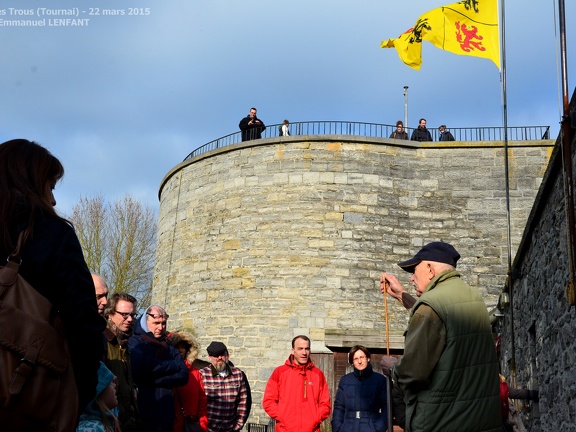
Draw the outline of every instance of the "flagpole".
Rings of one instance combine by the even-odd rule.
[[[505,177],[507,221],[507,257],[508,273],[510,276],[512,270],[511,243],[511,227],[510,204],[509,170],[508,145],[508,124],[507,101],[506,65],[505,24],[505,0],[501,0],[501,15],[502,19],[501,32],[501,49],[502,53],[501,64],[502,71],[501,72],[503,108],[503,117],[505,160]]]
[[[514,325],[514,321],[513,284],[514,280],[512,272],[512,263],[511,226],[510,196],[509,167],[508,142],[508,124],[507,101],[506,64],[505,2],[505,0],[501,0],[501,75],[502,87],[503,109],[504,145],[505,179],[506,211],[507,209],[507,267],[509,299],[510,301],[509,312],[510,316],[511,354],[510,365],[513,388],[517,388],[515,354]]]
[[[563,107],[563,115],[561,123],[562,127],[562,155],[565,201],[564,200],[566,214],[568,254],[569,279],[566,289],[566,297],[568,302],[572,305],[576,304],[575,284],[576,270],[576,240],[574,206],[574,200],[571,145],[572,137],[571,130],[567,65],[566,46],[565,9],[564,0],[559,0],[558,5],[559,11],[560,42],[561,64]]]

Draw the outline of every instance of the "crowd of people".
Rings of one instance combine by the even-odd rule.
[[[426,126],[427,122],[425,118],[420,118],[418,127],[414,129],[410,139],[411,141],[426,142],[433,141],[432,135]],[[396,129],[389,137],[389,138],[401,140],[409,140],[408,133],[405,131],[403,122],[400,120],[396,122]],[[439,141],[455,141],[455,139],[451,132],[447,129],[446,125],[441,125],[439,128]]]
[[[242,118],[239,124],[239,128],[241,132],[242,141],[248,141],[262,138],[262,133],[266,128],[264,122],[257,117],[257,109],[252,107],[246,117]],[[426,127],[427,122],[425,118],[420,118],[418,127],[412,131],[411,138],[405,130],[403,122],[400,120],[396,122],[396,129],[390,134],[389,138],[401,140],[409,140],[421,142],[428,142],[433,141],[432,135]],[[446,125],[439,126],[439,132],[438,141],[455,141],[453,134],[447,129]],[[286,118],[278,128],[278,132],[279,136],[289,136],[289,122]]]
[[[137,299],[126,293],[111,293],[104,279],[87,268],[78,239],[70,223],[56,214],[52,190],[65,172],[60,162],[39,144],[25,140],[13,140],[0,144],[0,228],[1,252],[10,257],[22,232],[26,241],[20,251],[21,262],[20,273],[53,305],[54,313],[61,317],[70,351],[78,399],[77,432],[186,432],[191,431],[220,432],[239,431],[244,428],[252,407],[251,389],[246,374],[232,363],[228,347],[221,341],[212,341],[207,348],[208,363],[198,359],[199,343],[192,335],[184,331],[167,332],[169,314],[159,305],[151,305],[139,316]],[[381,364],[384,376],[372,369],[370,349],[361,345],[354,345],[347,355],[352,371],[341,378],[332,404],[327,378],[311,359],[311,341],[305,334],[294,337],[288,359],[273,371],[266,384],[261,407],[275,421],[276,431],[318,432],[322,423],[332,415],[332,432],[390,431],[391,419],[408,431],[499,431],[505,416],[510,415],[507,397],[514,397],[514,392],[505,386],[506,407],[503,406],[502,386],[487,310],[480,294],[464,282],[456,269],[460,255],[452,245],[442,242],[433,242],[426,245],[413,257],[397,264],[408,273],[417,297],[412,297],[393,274],[382,273],[380,290],[400,301],[410,312],[403,356],[383,356]],[[0,401],[0,420],[11,432],[59,430],[35,420],[34,428],[23,426],[14,414],[14,406],[23,401],[6,397],[6,389],[2,389]],[[27,350],[15,374],[28,375],[35,366]],[[246,123],[254,130],[265,126],[252,110]],[[528,392],[523,397],[537,399],[537,392]],[[397,134],[405,133],[399,121]]]

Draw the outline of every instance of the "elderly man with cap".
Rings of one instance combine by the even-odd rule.
[[[467,285],[456,270],[456,264],[460,256],[452,245],[442,242],[434,242],[426,245],[412,258],[397,265],[411,274],[410,281],[416,290],[418,298],[411,308],[410,320],[405,337],[404,355],[397,361],[392,357],[384,357],[382,364],[391,368],[390,373],[393,380],[403,391],[406,404],[406,428],[407,432],[438,431],[496,432],[500,430],[498,366],[488,314],[484,301],[478,292]],[[384,272],[381,279],[381,288],[405,304],[409,296],[394,276]]]
[[[225,344],[218,341],[212,341],[207,348],[210,365],[200,370],[207,398],[208,418],[208,432],[220,432],[241,431],[249,415],[251,407],[251,392],[246,375],[229,361],[230,356]]]

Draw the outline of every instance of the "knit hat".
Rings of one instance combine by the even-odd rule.
[[[398,263],[399,266],[404,270],[408,272],[413,273],[417,265],[422,261],[430,261],[449,264],[455,267],[460,257],[460,255],[452,245],[442,242],[433,242],[426,245],[411,259]]]
[[[228,352],[226,345],[224,343],[217,341],[212,341],[207,348],[208,355],[214,357],[227,354]]]
[[[84,408],[84,413],[98,416],[98,418],[101,414],[98,408],[95,403],[98,397],[110,384],[114,380],[115,376],[106,366],[101,360],[100,365],[97,374],[98,380],[96,390],[96,395],[94,399]],[[116,414],[115,408],[112,412]]]
[[[101,360],[100,362],[100,366],[97,372],[98,379],[97,388],[97,395],[99,395],[113,380],[115,376],[106,366]]]

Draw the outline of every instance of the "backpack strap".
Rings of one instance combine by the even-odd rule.
[[[26,352],[20,360],[20,362],[13,374],[9,386],[9,394],[14,395],[19,394],[28,376],[32,371],[35,365],[42,346],[45,339],[39,335],[33,335],[33,338],[29,342]],[[24,230],[19,233],[16,249],[12,252],[8,258],[8,266],[12,267],[16,276],[22,261],[20,251],[28,236],[28,230]]]
[[[20,251],[28,236],[28,230],[24,230],[19,233],[16,249],[8,256],[8,261],[12,261],[16,263],[20,264],[22,260],[21,259]]]

